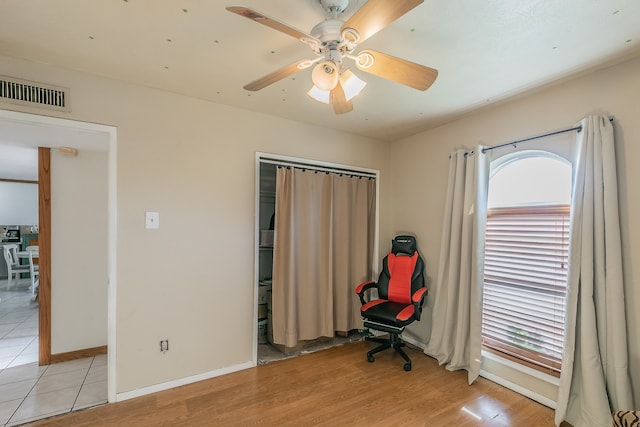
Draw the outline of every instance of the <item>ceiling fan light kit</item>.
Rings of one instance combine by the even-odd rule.
[[[333,90],[339,82],[339,71],[336,64],[333,61],[327,60],[315,66],[312,72],[312,80],[315,86],[319,88],[320,90],[329,91]]]
[[[349,5],[349,0],[317,0],[330,17],[314,26],[309,35],[254,10],[241,6],[228,6],[227,10],[293,37],[308,45],[317,56],[315,59],[305,59],[284,67],[244,86],[246,90],[256,91],[296,73],[313,66],[311,77],[314,85],[308,94],[318,101],[332,104],[335,114],[342,114],[353,110],[351,101],[367,84],[353,74],[343,62],[344,57],[353,60],[358,70],[371,74],[420,90],[425,90],[433,84],[438,74],[437,70],[389,55],[371,50],[355,53],[358,45],[397,19],[421,4],[425,0],[369,0],[361,7],[345,22],[337,18]]]
[[[344,92],[346,101],[350,101],[363,90],[367,83],[359,78],[349,70],[347,68],[340,76],[340,83]],[[331,90],[323,90],[314,84],[307,94],[314,99],[320,102],[327,104],[331,103],[330,99]]]
[[[306,94],[317,101],[327,104],[330,104],[330,91],[322,90],[317,87],[318,86],[313,85],[311,89]]]
[[[355,97],[363,90],[367,83],[359,78],[353,73],[347,69],[341,74],[340,82],[345,93],[346,100],[348,101]]]

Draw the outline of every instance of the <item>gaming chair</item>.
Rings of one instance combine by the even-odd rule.
[[[405,361],[404,370],[411,371],[411,361],[402,348],[406,344],[401,341],[400,335],[408,324],[420,319],[423,303],[427,293],[424,276],[424,262],[418,252],[415,237],[408,235],[398,235],[392,241],[392,247],[390,252],[383,260],[383,267],[377,282],[370,281],[359,284],[355,290],[359,297],[362,304],[361,311],[365,328],[381,331],[389,334],[389,338],[365,337],[366,340],[382,344],[367,353],[367,359],[370,363],[375,361],[373,355],[388,348],[392,348],[401,355]],[[367,302],[364,297],[367,290],[377,288],[378,298]]]

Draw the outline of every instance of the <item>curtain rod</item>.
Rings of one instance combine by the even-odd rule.
[[[482,153],[495,149],[507,146],[513,145],[547,137],[569,132],[574,131],[578,132],[578,133],[582,131],[582,124],[577,126],[573,127],[555,131],[531,137],[502,144],[492,146],[488,147],[482,149]],[[609,117],[609,121],[613,123],[615,117]]]
[[[373,173],[333,167],[323,166],[299,162],[278,160],[265,157],[261,157],[259,162],[264,163],[273,164],[278,166],[291,167],[308,170],[342,174],[354,176],[358,176],[375,179],[377,174]]]

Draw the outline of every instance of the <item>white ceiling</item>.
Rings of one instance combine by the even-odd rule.
[[[52,123],[40,123],[29,122],[22,118],[11,118],[2,113],[0,117],[0,179],[6,179],[38,181],[38,147],[48,147],[53,148],[68,147],[78,149],[81,156],[83,151],[108,151],[108,136],[104,132],[67,125],[63,127],[55,118]]]
[[[293,62],[315,56],[306,45],[289,36],[226,11],[224,7],[238,3],[232,0],[2,0],[0,17],[0,54],[46,63],[209,100],[228,105],[389,141],[395,140],[444,123],[472,110],[540,86],[626,58],[640,54],[640,1],[636,0],[428,0],[360,45],[437,69],[440,75],[431,88],[422,92],[354,70],[369,85],[354,101],[354,111],[336,117],[330,106],[313,101],[305,94],[311,85],[309,69],[256,92],[245,92],[243,85]],[[306,32],[326,17],[317,0],[242,0],[240,3]],[[366,0],[352,0],[345,19]],[[59,84],[52,75],[50,84]]]

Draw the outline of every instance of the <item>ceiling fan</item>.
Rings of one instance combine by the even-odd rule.
[[[335,114],[347,113],[353,109],[352,99],[367,84],[354,75],[342,61],[346,58],[353,60],[359,70],[423,91],[430,87],[438,76],[438,70],[368,49],[355,53],[358,45],[397,19],[421,4],[424,0],[369,0],[361,7],[345,22],[337,18],[347,7],[350,0],[314,0],[319,2],[330,17],[318,24],[307,34],[252,9],[241,6],[228,6],[227,10],[293,37],[308,45],[316,55],[316,58],[301,60],[266,75],[244,86],[246,90],[257,91],[282,79],[313,66],[312,79],[314,85],[309,94],[317,100],[332,104]]]

